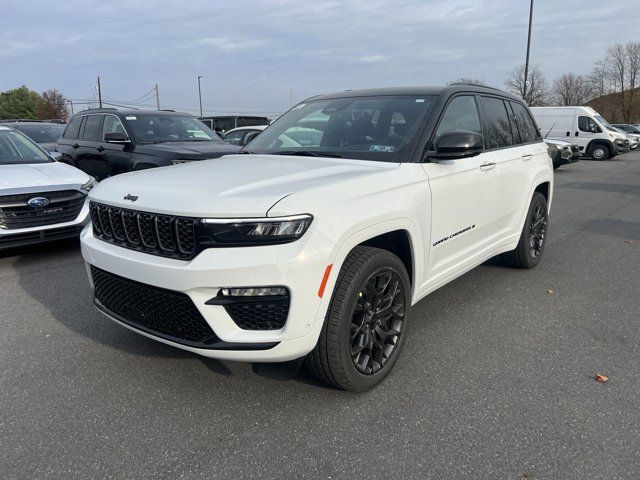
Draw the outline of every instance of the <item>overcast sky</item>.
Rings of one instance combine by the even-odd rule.
[[[438,85],[460,77],[475,77],[501,88],[512,67],[525,61],[529,0],[341,0],[252,0],[126,1],[80,0],[28,1],[0,0],[0,91],[24,84],[38,91],[57,87],[69,98],[79,101],[93,97],[97,75],[101,76],[104,95],[115,102],[137,100],[159,83],[161,107],[198,112],[197,75],[203,75],[202,84],[204,112],[279,112],[289,108],[292,88],[294,103],[315,94],[375,86]],[[589,73],[595,60],[604,56],[607,45],[616,42],[640,41],[640,6],[635,1],[571,0],[535,0],[531,63],[539,65],[549,80],[567,71]]]

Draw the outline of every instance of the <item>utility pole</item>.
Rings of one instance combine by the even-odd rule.
[[[202,74],[197,77],[198,83],[198,89],[199,101],[200,113],[200,117],[204,116],[203,115],[202,103],[201,86],[201,78],[203,78]]]
[[[290,106],[294,105],[293,104],[293,88],[290,88]]]
[[[526,99],[527,85],[528,80],[529,60],[530,54],[531,32],[532,26],[533,6],[534,0],[530,0],[529,24],[528,27],[528,36],[526,54],[525,70],[524,74],[523,95],[524,99]]]
[[[158,85],[156,82],[155,87],[155,92],[156,100],[157,110],[160,110],[159,90]]]
[[[101,89],[100,76],[98,76],[97,79],[98,101],[99,99],[99,108],[102,108],[102,100]]]

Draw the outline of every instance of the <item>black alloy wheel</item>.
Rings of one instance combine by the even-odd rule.
[[[360,374],[369,375],[374,374],[384,368],[394,353],[402,333],[406,311],[404,287],[398,273],[390,268],[384,268],[371,275],[357,295],[357,299],[352,313],[350,342],[351,350],[351,357],[354,365]]]

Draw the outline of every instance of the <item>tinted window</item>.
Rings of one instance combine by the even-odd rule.
[[[585,116],[579,116],[578,121],[578,127],[580,131],[594,133],[601,133],[601,129],[597,124],[591,117]]]
[[[244,136],[247,131],[243,130],[240,131],[232,132],[226,135],[224,139],[226,142],[235,145],[242,145],[242,141]]]
[[[235,121],[234,117],[220,117],[222,118],[217,118],[213,120],[214,127],[213,129],[218,132],[225,132],[234,128],[236,128]]]
[[[489,148],[500,148],[514,145],[514,141],[511,128],[509,117],[503,100],[495,97],[481,97],[486,124],[487,144]]]
[[[407,161],[426,119],[431,113],[436,97],[428,95],[414,95],[380,96],[374,95],[312,100],[295,106],[272,124],[250,143],[250,151],[258,153],[324,156],[382,161]]]
[[[107,133],[122,133],[127,134],[119,118],[114,115],[106,115],[104,119],[102,130],[102,135],[101,137],[103,141]]]
[[[64,125],[56,124],[49,124],[43,123],[38,125],[26,125],[22,124],[16,125],[16,129],[24,133],[37,143],[55,143],[62,135],[64,129]]]
[[[517,102],[510,102],[514,113],[520,137],[522,143],[527,143],[539,140],[539,134],[536,126],[526,108],[521,104]]]
[[[83,117],[74,117],[70,122],[65,131],[63,137],[69,139],[77,139],[78,137],[79,130]]]
[[[238,117],[237,121],[238,127],[247,126],[251,126],[268,125],[269,123],[268,118],[260,117]]]
[[[100,136],[100,132],[102,119],[102,115],[89,115],[86,120],[82,135],[82,139],[88,141],[98,141]]]
[[[444,133],[452,131],[469,131],[478,133],[482,133],[476,102],[473,96],[464,95],[456,97],[449,103],[437,129],[435,139]]]

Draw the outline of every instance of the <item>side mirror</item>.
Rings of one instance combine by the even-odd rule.
[[[110,143],[130,143],[130,141],[126,134],[121,132],[109,132],[111,133],[106,133],[104,138],[105,142]]]
[[[481,153],[483,149],[483,138],[481,134],[475,132],[461,131],[453,131],[442,134],[437,140],[435,146],[435,152],[430,152],[426,155],[428,160],[434,162],[438,162],[442,160],[452,160],[465,158],[475,156]]]

